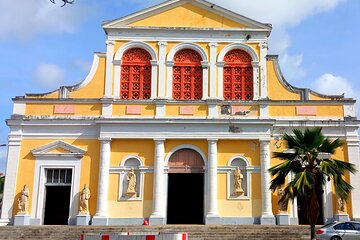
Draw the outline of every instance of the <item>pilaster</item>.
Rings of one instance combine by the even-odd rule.
[[[166,60],[166,56],[167,42],[158,42],[159,50],[159,59],[158,63],[159,65],[158,70],[159,68],[158,81],[158,97],[161,98],[165,98],[166,94],[165,90],[166,80],[166,64],[165,66]]]
[[[268,53],[268,46],[267,42],[265,42],[259,44],[260,50],[260,59],[259,63],[260,71],[260,99],[266,99],[268,98],[268,94],[267,87],[268,86],[267,81],[267,62],[266,57]]]
[[[352,185],[353,189],[351,195],[352,211],[353,215],[352,217],[357,220],[360,220],[360,173],[356,172],[355,174],[350,174],[350,184]],[[356,133],[355,136],[347,137],[346,141],[347,145],[348,157],[348,161],[356,166],[360,166],[359,150],[359,143],[358,136]]]
[[[105,90],[104,97],[107,98],[111,98],[113,95],[112,83],[113,81],[113,66],[114,48],[115,42],[113,41],[106,41],[107,48],[106,55],[106,62],[105,81]]]
[[[3,195],[1,217],[1,223],[8,222],[9,224],[12,220],[14,198],[16,195],[17,174],[21,147],[21,126],[12,126],[11,132],[8,139],[8,151],[6,169],[6,175]],[[30,205],[29,208],[30,210]]]
[[[210,52],[210,60],[209,64],[210,74],[209,80],[210,78],[210,99],[213,99],[217,97],[216,94],[216,64],[217,52],[217,48],[218,44],[213,42],[211,42],[210,44],[209,42]]]

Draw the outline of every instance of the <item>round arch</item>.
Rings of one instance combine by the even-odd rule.
[[[253,62],[257,62],[259,61],[258,57],[256,53],[252,48],[247,45],[240,43],[235,43],[228,45],[222,49],[218,56],[217,62],[223,62],[225,55],[230,51],[235,49],[239,49],[244,51],[248,53],[251,57]]]
[[[142,42],[137,41],[134,41],[126,43],[120,47],[117,51],[115,55],[114,60],[122,60],[122,57],[124,53],[128,50],[132,48],[140,48],[146,50],[151,55],[152,59],[152,61],[157,61],[157,55],[155,51],[149,44]]]
[[[228,166],[232,166],[233,161],[238,160],[236,159],[240,159],[244,161],[247,167],[248,166],[250,165],[248,159],[242,155],[236,155],[232,157],[228,162]]]
[[[131,155],[127,155],[129,156],[124,157],[121,162],[120,165],[120,166],[124,167],[126,162],[127,161],[131,159],[137,160],[139,162],[139,166],[143,166],[143,162],[142,162],[141,158],[137,157],[139,156]]]
[[[196,146],[188,144],[185,144],[177,146],[170,150],[170,151],[167,155],[165,159],[165,165],[168,166],[169,161],[172,155],[179,150],[184,149],[190,149],[195,151],[200,154],[204,162],[204,166],[207,166],[207,160],[206,156],[201,149]]]
[[[186,49],[191,49],[197,52],[201,55],[202,59],[202,62],[208,62],[208,58],[206,52],[198,45],[194,43],[190,43],[190,42],[188,43],[181,43],[173,47],[168,54],[167,59],[168,62],[173,61],[175,55],[179,50]]]

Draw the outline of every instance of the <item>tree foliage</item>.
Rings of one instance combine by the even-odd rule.
[[[61,7],[65,6],[67,4],[72,4],[76,1],[74,0],[59,0],[62,2],[62,6]],[[50,0],[50,2],[53,2],[51,3],[56,4],[56,0]]]
[[[0,177],[0,194],[4,193],[3,192],[4,184],[4,178]]]
[[[344,180],[344,174],[348,171],[352,173],[356,172],[354,165],[346,162],[334,159],[331,157],[335,152],[338,147],[342,146],[342,141],[339,139],[331,140],[322,134],[322,128],[318,127],[311,129],[306,129],[302,131],[298,129],[293,130],[293,135],[284,134],[283,138],[287,146],[288,150],[283,152],[274,152],[273,155],[283,161],[283,162],[269,169],[269,171],[273,177],[270,188],[273,192],[285,185],[284,194],[279,200],[279,204],[286,207],[290,201],[297,197],[302,197],[307,204],[306,208],[306,212],[311,228],[311,239],[315,238],[315,225],[319,215],[319,207],[317,193],[323,191],[324,186],[328,180],[333,180],[336,196],[340,198],[346,202],[353,187]],[[291,171],[293,173],[293,177],[289,183],[285,184],[286,178]]]

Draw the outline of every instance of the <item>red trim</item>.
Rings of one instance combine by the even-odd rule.
[[[176,53],[174,57],[173,78],[173,99],[178,100],[202,100],[202,93],[203,85],[202,87],[203,77],[203,72],[201,64],[202,59],[199,53],[193,50],[189,49],[185,49]]]
[[[102,235],[101,238],[101,240],[110,240],[110,235]]]
[[[246,52],[242,50],[236,49],[230,51],[225,55],[224,60],[225,64],[223,74],[223,94],[225,100],[253,100],[253,68],[251,62],[252,60],[250,55]]]
[[[146,238],[146,240],[155,240],[156,239],[155,235],[147,235]]]
[[[134,48],[125,52],[122,59],[121,72],[120,89],[120,93],[121,99],[150,99],[151,95],[151,77],[152,67],[150,62],[151,58],[150,54],[146,50],[138,48]]]
[[[84,240],[84,234],[81,234],[80,236],[80,240]]]

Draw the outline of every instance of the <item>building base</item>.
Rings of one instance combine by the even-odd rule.
[[[276,224],[279,225],[290,225],[290,219],[288,214],[279,214],[277,215],[276,216]]]
[[[150,215],[149,221],[149,225],[162,225],[166,224],[165,219],[163,216],[159,216],[153,215],[151,217]]]
[[[30,215],[15,215],[14,220],[14,226],[21,226],[30,225]]]
[[[11,223],[10,219],[0,219],[0,226],[6,226],[11,224]]]
[[[335,221],[346,222],[344,221],[349,221],[350,219],[348,214],[336,214],[335,217]]]
[[[207,215],[205,218],[205,224],[208,225],[214,225],[219,224],[221,223],[220,218],[218,215]]]
[[[100,226],[108,225],[108,218],[100,216],[95,216],[92,218],[91,225]]]
[[[267,216],[262,216],[260,220],[260,224],[263,225],[276,225],[276,220],[274,216],[273,215],[269,215]]]
[[[90,224],[91,216],[89,215],[77,215],[76,218],[76,225],[82,226],[86,226]]]

